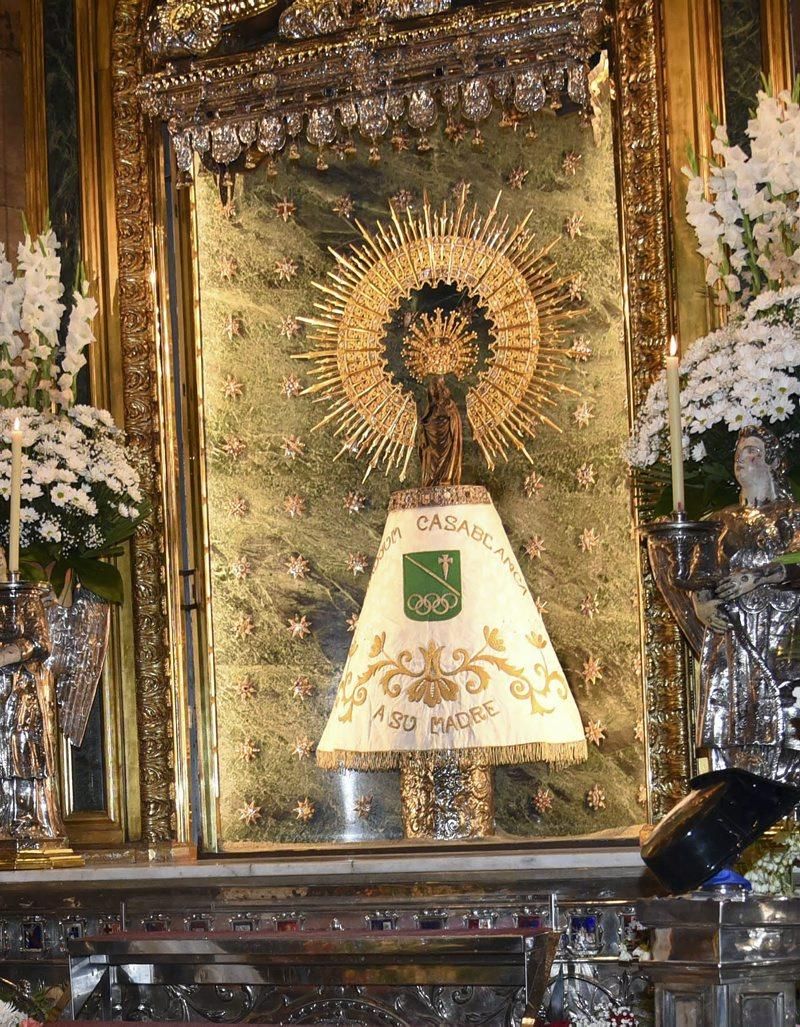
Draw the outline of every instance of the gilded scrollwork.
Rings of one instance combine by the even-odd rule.
[[[136,93],[143,69],[142,0],[117,0],[114,15],[113,60],[114,145],[119,274],[119,303],[124,381],[125,430],[151,511],[138,530],[133,543],[133,600],[136,636],[135,655],[138,731],[141,773],[142,830],[146,840],[153,843],[174,838],[174,788],[171,693],[168,673],[166,600],[163,576],[164,530],[161,512],[160,418],[157,395],[154,293],[150,278],[153,272],[153,214],[149,190],[151,146]]]
[[[154,11],[147,23],[147,34],[150,51],[155,58],[174,57],[186,54],[205,55],[217,47],[222,39],[223,25],[268,12],[278,6],[278,0],[165,0]]]
[[[667,146],[662,58],[661,11],[658,0],[621,0],[616,5],[614,21],[616,65],[618,151],[620,171],[620,198],[624,262],[628,296],[631,380],[630,396],[635,410],[662,367],[672,308],[666,150]],[[692,769],[689,690],[687,686],[688,656],[677,627],[653,583],[645,552],[641,551],[641,601],[644,612],[643,663],[647,728],[645,738],[648,753],[652,815],[657,820],[684,794]]]

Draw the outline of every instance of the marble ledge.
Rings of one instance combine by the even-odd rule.
[[[0,871],[0,888],[11,885],[74,887],[89,886],[130,891],[140,888],[159,890],[178,885],[182,888],[223,888],[238,884],[273,886],[294,885],[346,886],[356,884],[413,881],[454,881],[486,880],[546,887],[560,881],[611,881],[632,884],[647,874],[637,846],[592,846],[486,852],[420,850],[403,852],[290,855],[260,855],[256,858],[209,858],[190,862],[132,863],[95,862],[82,868],[45,871]]]

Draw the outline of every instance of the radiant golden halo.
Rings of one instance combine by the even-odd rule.
[[[346,254],[329,248],[337,263],[325,283],[313,283],[325,298],[315,305],[321,315],[300,319],[314,329],[309,338],[319,346],[298,357],[312,362],[311,374],[318,380],[304,391],[329,406],[327,414],[314,428],[332,424],[343,442],[339,455],[349,451],[370,459],[365,476],[380,464],[399,469],[403,481],[416,439],[417,413],[413,394],[394,379],[387,364],[386,327],[402,300],[424,286],[451,283],[479,302],[491,326],[490,355],[465,401],[474,438],[490,469],[514,447],[532,460],[524,444],[541,422],[557,428],[542,409],[554,405],[553,392],[572,392],[556,379],[565,366],[563,340],[568,333],[567,322],[579,312],[567,306],[567,278],[557,279],[549,253],[558,239],[539,249],[527,227],[533,211],[514,227],[498,215],[500,193],[485,217],[475,207],[467,211],[465,190],[456,206],[433,211],[426,194],[420,214],[408,209],[403,219],[390,203],[391,223],[378,222],[373,232],[355,221],[364,243],[352,244]]]
[[[416,381],[423,382],[428,376],[452,374],[460,380],[474,368],[478,354],[476,333],[470,330],[468,319],[456,311],[444,315],[441,309],[437,308],[433,315],[423,314],[410,328],[403,345],[402,354],[409,373]]]

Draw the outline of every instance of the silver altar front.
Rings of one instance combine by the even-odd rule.
[[[95,994],[99,995],[103,1020],[166,1017],[170,998],[179,1018],[187,1019],[190,1009],[213,1021],[220,991],[239,991],[243,1001],[237,1018],[252,1022],[339,1022],[361,1013],[355,1022],[384,1023],[399,1027],[421,1022],[414,1017],[410,994],[391,1015],[365,994],[363,988],[425,990],[431,986],[441,1002],[439,1023],[462,1023],[479,1017],[475,1011],[465,1013],[467,997],[454,997],[454,1017],[447,1016],[445,994],[449,988],[466,993],[488,990],[492,999],[507,989],[513,1001],[508,1023],[521,1027],[533,1027],[548,981],[559,935],[541,927],[537,930],[449,931],[419,929],[410,931],[237,932],[120,934],[73,940],[69,943],[73,1018],[77,1019]],[[311,994],[286,1018],[290,1002],[281,990],[301,986],[316,989],[331,985],[340,993],[330,1000]],[[481,1022],[487,1022],[488,1007],[483,1007]]]
[[[637,916],[650,929],[652,961],[647,964],[647,974],[656,984],[656,1027],[794,1027],[796,1021],[796,983],[800,970],[800,900],[762,897],[737,898],[704,896],[647,900],[638,905]]]

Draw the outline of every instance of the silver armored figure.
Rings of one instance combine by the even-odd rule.
[[[55,692],[52,674],[46,664],[50,651],[49,627],[44,602],[48,590],[41,586],[25,582],[2,582],[0,586],[0,839],[53,839],[63,837],[65,832],[59,809],[55,757],[56,725]]]
[[[740,488],[740,502],[712,514],[704,522],[654,524],[647,531],[651,562],[657,583],[700,660],[700,692],[697,711],[697,745],[708,750],[713,770],[734,766],[778,781],[800,782],[800,565],[783,565],[776,558],[800,547],[800,507],[794,502],[786,475],[785,452],[775,434],[758,426],[741,430],[736,446],[734,472]]]

